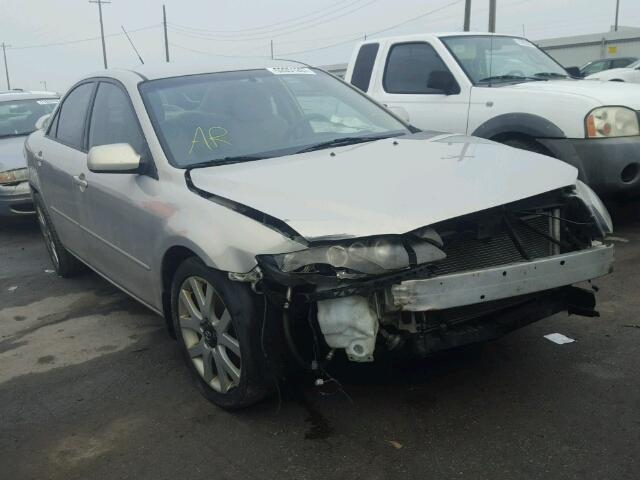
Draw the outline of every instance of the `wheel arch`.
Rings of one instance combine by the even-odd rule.
[[[514,135],[525,136],[533,139],[540,138],[566,138],[565,134],[559,127],[549,120],[537,115],[525,113],[509,113],[494,117],[486,121],[476,128],[472,134],[474,136],[490,139],[506,135]]]
[[[174,245],[165,252],[162,258],[160,271],[161,273],[161,293],[162,307],[167,329],[170,335],[174,338],[176,337],[171,316],[171,284],[176,271],[181,263],[187,259],[193,257],[203,260],[201,256],[192,249],[182,245]]]

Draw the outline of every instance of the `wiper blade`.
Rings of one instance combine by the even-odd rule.
[[[525,80],[542,81],[546,79],[534,76],[506,75],[498,75],[484,78],[478,81],[478,83],[486,83],[498,80]]]
[[[372,136],[350,137],[342,137],[311,145],[296,152],[296,154],[314,151],[333,147],[350,145],[374,141],[392,137],[398,135],[392,135]]]
[[[270,158],[266,156],[250,155],[244,156],[231,156],[222,158],[203,162],[188,166],[188,169],[206,168],[206,167],[226,165],[245,162],[251,161],[255,161]]]
[[[568,78],[568,76],[566,75],[554,72],[541,72],[533,74],[536,77],[544,77],[563,78]]]

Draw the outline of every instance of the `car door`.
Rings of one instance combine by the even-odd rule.
[[[86,237],[83,232],[80,205],[85,184],[84,173],[86,166],[87,154],[84,142],[88,111],[95,88],[95,82],[89,81],[75,86],[64,98],[42,143],[42,149],[35,152],[36,167],[40,181],[41,194],[59,237],[67,249],[82,258],[86,256]]]
[[[429,87],[430,79],[435,72],[445,72],[451,74],[450,70],[432,44],[424,41],[391,44],[388,48],[381,85],[377,85],[380,90],[374,95],[380,102],[390,107],[401,107],[408,113],[411,124],[423,129],[462,133],[466,132],[470,89],[457,83],[457,89],[453,92],[444,92],[438,89]]]
[[[87,143],[89,149],[103,145],[127,143],[141,156],[146,173],[97,173],[86,170],[87,187],[83,193],[82,206],[86,220],[85,226],[89,237],[89,262],[92,267],[135,296],[148,303],[153,302],[153,295],[151,278],[152,246],[155,239],[160,238],[158,231],[162,222],[161,217],[168,215],[161,207],[157,197],[158,182],[148,148],[129,97],[124,87],[115,81],[101,80],[98,86],[88,124]]]

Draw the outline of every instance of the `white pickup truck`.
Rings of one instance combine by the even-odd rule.
[[[418,128],[467,134],[481,137],[555,157],[574,165],[579,171],[579,176],[601,194],[621,194],[634,195],[640,193],[640,88],[636,85],[585,81],[572,78],[564,68],[534,44],[523,38],[503,35],[468,33],[445,33],[404,36],[367,41],[357,47],[348,66],[345,80],[363,91]]]

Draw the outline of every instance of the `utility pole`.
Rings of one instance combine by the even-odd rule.
[[[2,41],[2,46],[4,61],[6,76],[7,90],[11,90],[10,82],[9,73],[6,55],[6,49],[7,47],[11,47],[11,45],[7,45],[3,42]]]
[[[616,7],[615,18],[614,31],[618,31],[619,10],[619,8],[620,0],[616,0]]]
[[[40,81],[40,84],[43,85],[45,91],[47,91],[47,82],[45,81]]]
[[[470,31],[471,8],[471,0],[465,0],[464,22],[464,30],[465,32]]]
[[[495,33],[496,27],[496,0],[489,0],[489,32],[491,33]]]
[[[165,50],[166,62],[170,62],[169,51],[168,37],[167,30],[166,9],[165,5],[163,3],[163,22],[164,36]]]
[[[270,41],[270,46],[271,58],[273,61],[274,57],[274,49],[273,40]]]
[[[104,68],[106,69],[108,68],[107,63],[106,49],[103,24],[102,9],[102,4],[110,4],[111,2],[107,0],[89,0],[89,3],[93,3],[98,4],[101,36],[103,56]]]

